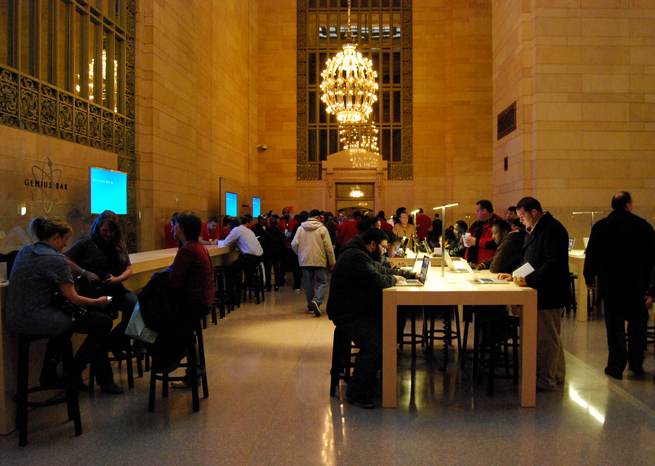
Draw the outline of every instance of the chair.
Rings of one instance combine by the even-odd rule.
[[[161,368],[157,369],[157,361],[153,357],[153,363],[151,367],[151,372],[149,396],[149,411],[153,413],[155,408],[156,388],[157,379],[162,381],[162,398],[168,398],[169,382],[190,380],[190,387],[192,394],[192,407],[194,412],[200,411],[199,399],[198,378],[200,378],[203,390],[203,399],[209,396],[204,347],[204,343],[202,331],[202,326],[199,319],[194,332],[194,342],[186,345],[186,362],[179,365],[191,373],[183,376],[169,376],[170,371]],[[196,360],[196,341],[198,349],[198,360]]]
[[[461,332],[457,306],[424,306],[424,334],[426,342],[426,350],[432,354],[434,347],[434,341],[443,341],[443,346],[444,358],[442,366],[439,369],[443,371],[446,370],[449,357],[448,352],[453,340],[456,339],[458,351],[461,351],[462,344],[460,336]],[[443,330],[435,329],[435,318],[438,316],[443,318]],[[452,320],[454,316],[456,330],[452,330]]]
[[[74,422],[75,437],[82,434],[82,429],[77,386],[79,376],[75,368],[71,338],[71,333],[66,333],[51,338],[60,340],[65,388],[65,398],[54,398],[43,401],[29,401],[29,394],[52,389],[45,387],[29,387],[29,349],[31,344],[37,340],[49,338],[43,335],[19,334],[18,366],[17,375],[17,386],[15,400],[17,407],[16,422],[19,433],[19,446],[27,446],[27,424],[28,408],[50,406],[63,403],[67,403],[68,419]]]

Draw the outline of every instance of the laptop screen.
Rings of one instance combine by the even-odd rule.
[[[569,252],[572,251],[575,242],[575,238],[569,238],[569,243],[568,248]]]
[[[430,266],[430,257],[427,255],[423,257],[422,268],[421,266],[420,276],[419,280],[423,283],[426,281],[427,275],[428,270]]]

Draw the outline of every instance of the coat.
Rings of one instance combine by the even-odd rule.
[[[297,230],[291,244],[294,251],[298,256],[299,264],[302,267],[325,267],[335,265],[335,258],[333,246],[327,228],[323,225],[321,221],[315,218],[312,218],[302,223]]]

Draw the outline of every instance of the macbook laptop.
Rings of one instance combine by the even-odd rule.
[[[512,283],[508,281],[496,278],[486,277],[481,277],[473,271],[468,262],[465,262],[467,268],[470,275],[477,283],[482,284],[507,284]]]
[[[459,260],[453,261],[448,252],[444,250],[444,257],[447,264],[451,272],[459,273],[468,272],[466,266],[467,262],[464,260]]]
[[[570,253],[573,249],[575,241],[575,238],[569,238],[568,250]]]
[[[423,286],[427,279],[428,270],[430,266],[430,257],[426,255],[423,257],[422,264],[420,272],[420,275],[419,279],[408,279],[404,282],[397,283],[395,286]]]

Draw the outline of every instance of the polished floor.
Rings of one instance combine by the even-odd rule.
[[[303,294],[296,294],[288,287],[268,295],[265,304],[246,304],[205,331],[210,397],[201,401],[201,412],[192,413],[189,391],[172,390],[168,399],[157,398],[156,412],[148,413],[148,378],[138,379],[135,389],[128,389],[124,374],[116,373],[126,391],[122,396],[81,394],[83,436],[74,437],[72,424],[65,421],[65,406],[37,409],[29,415],[29,446],[20,449],[16,432],[0,438],[0,464],[7,465],[179,465],[382,465],[405,464],[428,465],[579,465],[652,465],[655,457],[655,359],[652,345],[647,352],[646,376],[639,380],[627,375],[620,381],[608,378],[603,372],[606,355],[604,323],[597,318],[583,324],[567,317],[563,328],[568,369],[566,384],[557,392],[537,394],[537,408],[519,408],[516,388],[511,381],[498,381],[494,397],[486,397],[485,388],[470,381],[470,366],[464,371],[451,362],[446,372],[439,371],[441,354],[429,359],[421,351],[412,365],[409,347],[399,356],[399,408],[364,410],[345,403],[343,385],[338,398],[329,397],[329,373],[333,325],[325,316],[317,318],[307,314]]]

